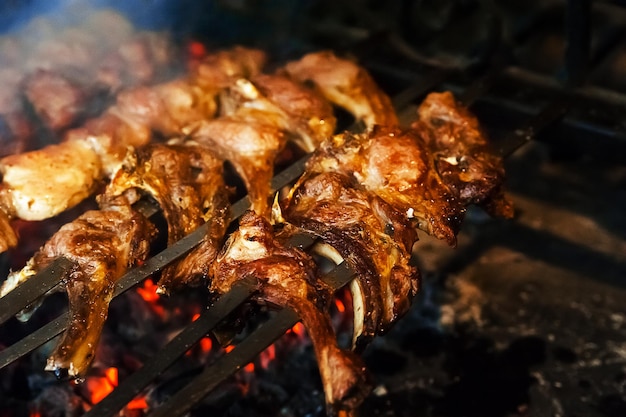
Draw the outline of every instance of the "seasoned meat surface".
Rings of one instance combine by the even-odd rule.
[[[100,203],[105,205],[123,195],[132,201],[144,193],[150,196],[161,206],[168,228],[168,244],[175,243],[205,223],[210,222],[209,232],[199,247],[179,262],[165,268],[162,272],[159,287],[161,292],[167,292],[173,287],[198,281],[198,278],[206,277],[209,265],[213,262],[229,221],[228,191],[223,180],[223,163],[207,148],[191,144],[186,145],[166,144],[152,144],[129,153],[123,165],[114,176],[104,192],[98,199]]]
[[[412,124],[413,128],[425,133],[421,135],[431,153],[438,174],[444,183],[451,188],[462,204],[477,204],[484,207],[490,214],[505,217],[513,217],[513,206],[503,193],[504,169],[502,158],[491,152],[488,141],[475,116],[457,102],[450,92],[429,94],[418,108],[418,119]]]
[[[355,307],[353,344],[361,348],[377,334],[385,332],[397,318],[406,312],[419,287],[419,273],[409,263],[412,247],[417,238],[414,229],[406,219],[403,212],[398,211],[377,196],[361,188],[355,180],[339,172],[329,172],[318,174],[306,175],[300,180],[283,206],[282,214],[287,221],[304,231],[319,237],[326,243],[335,248],[357,274],[356,287],[352,288]]]
[[[441,179],[432,165],[430,154],[420,137],[421,132],[413,130],[405,130],[395,127],[376,127],[370,131],[362,134],[342,133],[321,145],[319,150],[313,154],[307,165],[307,173],[339,172],[349,176],[368,191],[380,197],[427,233],[453,244],[465,211],[459,200]]]
[[[371,76],[364,68],[349,60],[338,57],[332,52],[328,51],[309,53],[297,61],[290,62],[284,67],[284,71],[297,81],[312,83],[328,100],[352,113],[355,118],[362,121],[369,127],[376,125],[394,126],[398,124],[397,116],[390,99],[388,95],[379,88]]]
[[[69,324],[48,360],[46,369],[61,375],[66,372],[71,376],[82,376],[86,372],[94,357],[101,331],[107,316],[108,305],[112,297],[115,283],[128,268],[147,258],[151,240],[155,235],[154,226],[142,215],[133,210],[128,203],[121,199],[114,204],[97,210],[88,211],[72,222],[63,226],[34,256],[23,270],[12,273],[3,286],[10,284],[14,286],[46,267],[56,258],[64,257],[72,262],[73,266],[63,278],[68,296],[70,313]],[[1,294],[6,293],[7,288],[2,288]]]
[[[240,218],[238,229],[231,235],[212,268],[212,277],[211,290],[220,293],[227,292],[237,280],[253,277],[258,280],[258,292],[255,296],[257,301],[293,309],[302,320],[313,343],[330,414],[334,414],[335,408],[352,408],[361,401],[371,388],[367,380],[367,374],[360,358],[350,352],[339,348],[330,320],[329,312],[329,302],[333,293],[319,280],[315,264],[310,256],[296,248],[289,248],[284,244],[289,235],[275,235],[268,221],[250,211]]]

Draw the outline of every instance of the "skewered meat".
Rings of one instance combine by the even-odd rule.
[[[39,70],[28,77],[24,82],[25,95],[28,100],[37,114],[41,122],[53,131],[58,131],[71,125],[85,109],[88,89],[78,85],[60,74],[47,71]]]
[[[258,301],[292,309],[298,314],[306,328],[313,343],[325,392],[329,413],[333,416],[335,408],[354,408],[370,390],[364,365],[357,356],[338,347],[328,312],[332,293],[318,278],[315,263],[307,254],[296,248],[287,248],[284,242],[289,236],[289,232],[275,235],[268,221],[253,212],[249,211],[240,218],[239,227],[230,237],[212,267],[211,290],[220,293],[228,292],[235,282],[252,276],[258,280],[258,292],[254,297]]]
[[[336,249],[358,275],[353,287],[354,319],[354,346],[361,348],[375,335],[386,331],[397,318],[406,312],[419,286],[419,275],[416,269],[409,265],[412,247],[417,237],[413,228],[403,213],[376,196],[362,189],[354,179],[337,172],[311,174],[307,172],[292,190],[287,200],[283,202],[284,207],[282,214],[287,221],[299,228],[318,237]]]
[[[75,124],[80,117],[99,113],[102,109],[98,103],[101,98],[125,88],[160,81],[164,75],[170,77],[177,71],[178,53],[167,34],[154,32],[136,32],[129,21],[120,14],[107,10],[100,10],[88,16],[77,25],[62,27],[51,19],[43,18],[34,19],[14,36],[4,36],[0,38],[0,63],[2,67],[0,75],[0,115],[5,122],[0,137],[5,145],[0,148],[0,156],[21,152],[30,147],[31,137],[36,131],[32,127],[36,121],[52,133],[58,134]]]
[[[505,197],[503,189],[504,169],[501,158],[490,152],[488,142],[480,127],[478,120],[465,108],[458,104],[450,92],[429,94],[418,108],[418,120],[413,123],[413,128],[421,130],[425,127],[430,132],[421,136],[425,141],[434,159],[435,167],[443,182],[448,185],[463,204],[477,204],[483,206],[491,215],[509,217],[513,215],[513,204]]]
[[[113,177],[104,194],[98,197],[100,202],[104,203],[123,194],[133,203],[144,193],[150,195],[160,205],[168,227],[168,245],[176,242],[203,224],[209,222],[208,233],[200,245],[180,262],[169,266],[163,270],[159,282],[159,291],[164,294],[174,287],[197,282],[199,277],[207,277],[209,265],[213,262],[229,221],[228,193],[223,180],[223,163],[205,148],[189,143],[185,145],[149,145],[129,153],[123,165]]]
[[[278,154],[290,139],[309,152],[335,130],[335,120],[331,106],[314,92],[282,76],[276,75],[259,75],[250,79],[240,79],[230,88],[225,91],[222,99],[224,116],[211,120],[203,121],[186,129],[192,138],[205,146],[211,146],[222,158],[231,162],[245,183],[254,211],[263,216],[269,215],[269,199],[274,163]]]
[[[291,78],[303,83],[311,83],[330,101],[352,113],[357,120],[362,121],[369,127],[376,125],[394,126],[398,124],[397,116],[390,99],[388,95],[381,90],[367,71],[362,67],[347,59],[339,58],[331,51],[322,51],[308,54],[296,61],[287,64],[284,69]]]
[[[61,212],[83,200],[93,192],[100,176],[102,166],[99,156],[87,142],[72,141],[56,145],[51,145],[43,149],[22,154],[7,156],[1,160],[0,167],[3,181],[0,187],[0,200],[5,211],[10,217],[18,217],[25,220],[38,220],[50,217]]]
[[[421,229],[434,236],[453,244],[465,210],[446,184],[439,177],[431,165],[430,155],[420,138],[420,132],[415,130],[402,130],[396,127],[376,127],[369,132],[361,134],[342,133],[321,145],[307,164],[307,173],[340,172],[351,177],[368,191],[378,196],[401,212]]]
[[[185,80],[177,80],[151,88],[138,87],[120,95],[117,103],[101,116],[90,121],[85,126],[67,132],[64,142],[27,153],[5,157],[0,162],[0,170],[4,176],[0,191],[1,207],[10,218],[17,217],[27,220],[38,220],[54,216],[79,202],[94,191],[94,186],[98,180],[113,173],[121,163],[129,146],[136,147],[146,144],[151,139],[151,129],[160,130],[162,134],[167,136],[179,133],[183,126],[192,122],[212,117],[215,110],[214,99],[217,89],[209,91]],[[259,69],[265,56],[257,51],[237,48],[241,55],[239,62],[233,54],[219,53],[228,62],[223,65],[229,71],[228,76],[235,77],[237,68],[242,76]],[[32,186],[39,180],[46,186],[38,190]],[[41,189],[46,189],[46,194],[41,194]]]
[[[12,273],[1,289],[2,295],[8,291],[7,285],[14,286],[33,275],[50,264],[56,258],[65,257],[74,264],[64,277],[66,290],[68,294],[70,314],[69,325],[47,362],[46,370],[55,371],[59,376],[66,370],[70,376],[82,375],[93,359],[102,328],[107,316],[108,305],[112,297],[116,280],[131,266],[147,258],[150,242],[154,234],[154,227],[140,214],[132,209],[123,198],[100,210],[88,211],[72,222],[63,226],[35,255],[23,270]]]
[[[131,207],[145,192],[159,203],[168,224],[168,244],[177,241],[207,221],[211,223],[209,232],[199,246],[179,264],[171,264],[162,271],[160,288],[166,291],[173,287],[191,283],[208,274],[208,269],[216,255],[228,222],[228,201],[222,177],[222,162],[213,157],[208,150],[195,146],[155,144],[130,152],[124,163],[104,192],[96,198],[102,210],[92,210],[60,229],[28,263],[22,270],[11,274],[0,290],[2,296],[48,265],[53,259],[63,256],[74,262],[75,266],[65,278],[69,297],[71,322],[61,341],[48,361],[46,369],[61,374],[66,371],[72,376],[83,375],[93,358],[115,282],[133,265],[145,259],[156,234],[154,226]]]
[[[336,136],[321,145],[308,162],[305,172],[281,204],[280,217],[300,228],[321,238],[338,252],[358,273],[358,287],[352,287],[355,313],[355,345],[362,338],[366,341],[380,331],[384,331],[408,308],[410,297],[417,292],[417,276],[408,263],[413,243],[417,239],[411,222],[426,232],[454,244],[467,204],[499,201],[496,206],[508,209],[493,214],[510,215],[510,205],[502,193],[502,160],[488,153],[485,137],[467,134],[457,136],[458,145],[451,151],[457,158],[465,158],[464,152],[470,152],[462,173],[456,176],[444,176],[437,168],[438,151],[445,152],[445,147],[430,146],[429,138],[445,129],[446,123],[455,123],[456,131],[466,132],[458,128],[459,119],[448,121],[443,119],[431,126],[417,122],[411,130],[380,126],[360,135],[345,133]],[[459,107],[453,101],[445,104],[454,106],[448,112]],[[489,181],[482,180],[479,172],[484,172]],[[464,117],[470,118],[469,113],[462,109]],[[474,174],[465,177],[464,171]],[[438,95],[426,100],[436,100]]]

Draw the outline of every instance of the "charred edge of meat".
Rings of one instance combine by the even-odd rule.
[[[334,247],[355,272],[362,283],[360,287],[365,300],[363,327],[355,338],[354,349],[358,352],[363,350],[379,331],[379,324],[382,313],[382,304],[380,283],[375,264],[369,257],[366,249],[346,231],[330,227],[322,222],[306,218],[302,216],[288,216],[288,221],[305,232],[320,238],[326,243]]]
[[[333,416],[335,410],[353,408],[360,404],[372,387],[368,382],[368,375],[360,358],[352,352],[340,349],[330,320],[329,307],[333,291],[319,279],[317,266],[310,256],[298,248],[287,248],[274,233],[274,230],[267,220],[251,211],[247,211],[241,218],[239,228],[231,235],[212,268],[212,291],[227,292],[236,281],[254,276],[258,281],[258,293],[253,297],[256,301],[293,309],[298,315],[307,329],[315,351],[324,388],[329,414]],[[279,238],[289,238],[283,232]]]

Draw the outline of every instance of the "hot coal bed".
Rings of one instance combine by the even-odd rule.
[[[413,254],[423,274],[422,289],[408,314],[385,336],[376,338],[363,355],[375,385],[356,416],[626,416],[626,201],[626,9],[617,2],[571,0],[567,2],[405,1],[395,2],[335,1],[288,2],[115,2],[109,4],[127,13],[138,24],[169,29],[183,45],[192,40],[208,45],[248,44],[266,49],[277,62],[305,51],[328,48],[355,56],[398,103],[398,110],[408,119],[427,91],[451,90],[474,110],[496,146],[507,154],[507,186],[517,208],[514,220],[493,220],[477,209],[470,210],[455,249],[422,234]],[[113,301],[94,367],[82,384],[74,384],[43,371],[49,343],[0,369],[0,416],[80,416],[132,375],[211,302],[205,290],[182,291],[167,298],[154,296],[153,281],[146,280]],[[196,403],[190,415],[253,416],[325,416],[323,393],[313,352],[301,328],[296,326]],[[149,415],[226,351],[217,342],[242,339],[274,312],[260,308],[235,310],[237,336],[230,325],[204,337],[124,408],[123,416]],[[0,347],[11,346],[57,316],[66,303],[62,294],[53,295],[26,325],[12,319],[0,326]],[[334,316],[336,327],[349,332],[349,302],[341,292]],[[2,16],[25,17],[16,2],[5,2]],[[41,230],[47,223],[29,233],[47,235],[57,229]],[[148,8],[163,12],[152,21]]]

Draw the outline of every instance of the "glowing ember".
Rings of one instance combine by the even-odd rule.
[[[125,408],[129,410],[141,410],[149,408],[145,398],[146,397],[139,397],[130,401],[126,407]]]
[[[336,298],[335,301],[335,305],[339,313],[344,313],[346,309],[344,304],[340,299]]]
[[[305,329],[304,325],[300,322],[299,322],[295,324],[291,329],[292,332],[301,337],[303,337],[305,333]]]
[[[95,405],[113,391],[118,384],[118,372],[117,368],[109,368],[104,372],[104,376],[95,376],[87,378],[85,384],[88,394],[90,403]]]
[[[228,353],[232,351],[235,347],[234,345],[229,345],[225,347],[224,348],[225,353]]]
[[[200,341],[199,344],[200,348],[203,353],[207,353],[211,351],[212,349],[212,342],[211,338],[207,337],[203,337]]]
[[[260,354],[259,361],[260,365],[263,369],[267,369],[268,368],[270,363],[276,358],[276,349],[274,344],[272,344]]]
[[[250,362],[244,368],[245,371],[249,373],[253,373],[255,369],[255,367],[254,363]]]
[[[144,281],[142,287],[137,287],[137,293],[147,302],[152,303],[158,301],[160,297],[157,292],[158,286],[149,278]]]
[[[205,47],[202,43],[195,41],[191,41],[188,45],[188,51],[191,57],[197,59],[201,58],[206,55],[207,52]]]

